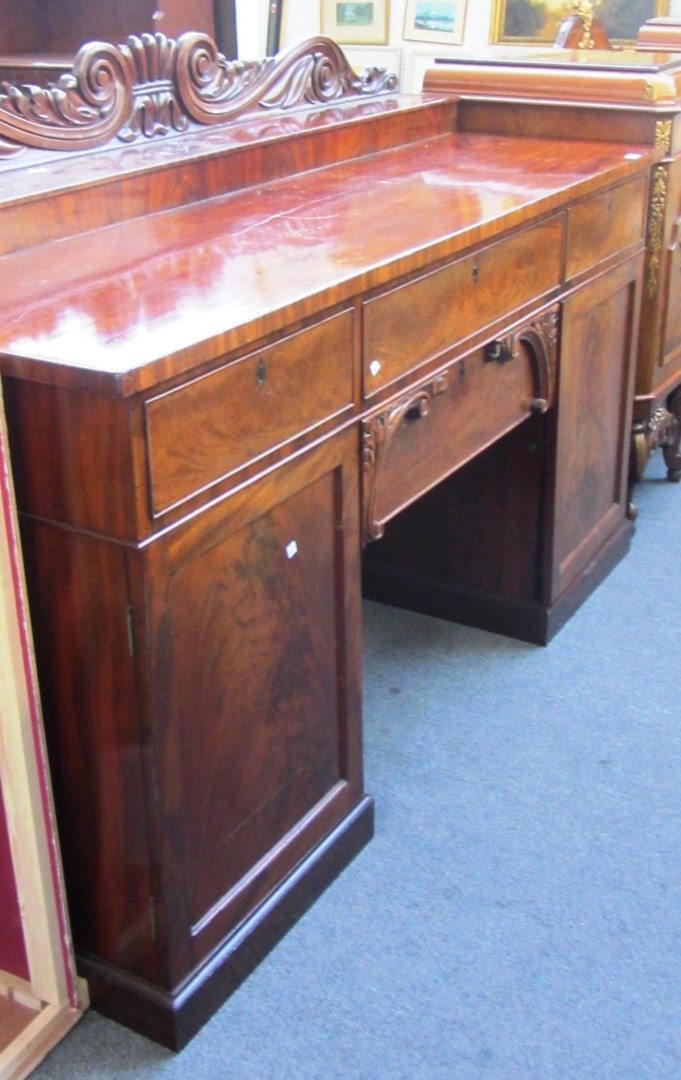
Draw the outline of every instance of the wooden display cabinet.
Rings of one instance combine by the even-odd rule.
[[[579,139],[598,139],[620,144],[631,140],[659,147],[665,155],[652,166],[649,179],[649,206],[646,233],[646,261],[635,386],[631,464],[632,477],[640,477],[653,450],[662,446],[670,480],[681,479],[681,315],[679,230],[681,226],[681,59],[664,53],[655,54],[634,50],[568,50],[498,46],[479,54],[443,61],[425,75],[424,89],[435,91],[448,90],[461,96],[460,121],[465,130]]]

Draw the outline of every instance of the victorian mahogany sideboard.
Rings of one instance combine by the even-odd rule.
[[[20,87],[0,95],[2,306],[0,361],[77,962],[100,1009],[167,1045],[180,1048],[372,833],[372,802],[362,787],[360,552],[366,547],[365,581],[374,595],[544,644],[628,548],[627,460],[650,171],[657,149],[606,139],[566,142],[459,130],[459,105],[450,93],[403,96],[384,72],[353,74],[333,42],[316,38],[262,64],[228,63],[200,33],[169,40],[159,33],[118,46],[84,46],[70,78],[44,92]]]
[[[646,230],[646,262],[637,364],[632,451],[632,478],[640,478],[652,452],[662,446],[670,480],[681,480],[681,248],[678,241],[681,224],[681,56],[632,50],[514,48],[498,46],[476,56],[460,56],[454,62],[444,61],[425,75],[424,89],[460,94],[459,122],[461,130],[529,136],[558,136],[568,139],[598,138],[618,143],[638,141],[662,148],[664,156],[652,165],[649,180],[649,212]]]

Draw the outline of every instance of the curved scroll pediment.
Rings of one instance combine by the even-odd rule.
[[[160,33],[129,37],[125,44],[115,46],[97,41],[84,45],[78,53],[72,71],[46,87],[0,83],[0,156],[16,153],[24,147],[69,151],[94,148],[117,138],[124,142],[185,131],[190,125],[226,124],[233,119],[264,110],[282,110],[389,92],[397,89],[397,77],[377,68],[358,76],[350,67],[340,48],[330,39],[319,37],[300,43],[272,58],[254,62],[230,61],[220,54],[214,41],[204,33],[188,32],[173,40]]]

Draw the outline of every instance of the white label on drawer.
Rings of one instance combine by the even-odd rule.
[[[288,559],[294,558],[298,552],[297,543],[293,539],[286,547],[286,554]]]
[[[369,369],[370,373],[373,377],[377,376],[381,369],[381,363],[377,359],[373,359],[369,365]]]

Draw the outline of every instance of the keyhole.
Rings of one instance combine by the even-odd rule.
[[[256,367],[256,381],[258,388],[262,390],[265,384],[267,376],[267,369],[265,360],[261,357],[258,361]]]

